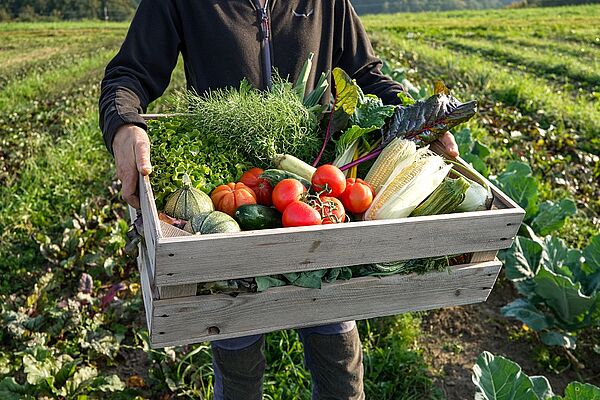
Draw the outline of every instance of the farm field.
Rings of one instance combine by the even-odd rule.
[[[212,370],[208,344],[152,351],[148,348],[139,282],[135,263],[124,255],[124,235],[128,228],[112,164],[97,126],[97,102],[103,69],[118,49],[128,26],[122,23],[78,22],[70,23],[0,23],[0,398],[73,397],[86,394],[100,398],[211,398]],[[566,196],[574,198],[578,210],[555,234],[572,247],[582,249],[600,229],[600,5],[565,8],[365,16],[363,20],[378,54],[386,60],[389,71],[397,80],[407,79],[425,94],[434,79],[443,79],[460,100],[479,99],[480,115],[467,124],[471,136],[491,151],[485,160],[490,177],[501,173],[511,160],[527,162],[540,183],[540,200],[558,201]],[[471,369],[482,350],[504,355],[518,362],[528,375],[547,375],[555,391],[561,394],[569,381],[577,380],[600,385],[600,326],[583,331],[574,350],[545,346],[538,335],[518,321],[502,316],[499,309],[519,296],[509,280],[502,276],[486,304],[360,322],[365,358],[365,382],[367,399],[471,399],[476,390],[471,381]],[[294,330],[268,335],[265,392],[268,399],[310,399],[310,377],[302,362],[302,346]],[[167,93],[184,86],[183,70],[179,64]],[[159,99],[148,111],[161,112],[166,102]]]

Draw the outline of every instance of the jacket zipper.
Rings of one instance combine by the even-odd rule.
[[[270,24],[270,17],[268,8],[269,0],[265,0],[265,6],[261,7],[260,0],[248,0],[257,14],[261,44],[262,66],[263,85],[265,89],[270,89],[272,85],[272,61],[270,35],[271,37]]]

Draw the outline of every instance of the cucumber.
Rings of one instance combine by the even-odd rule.
[[[304,185],[306,189],[309,189],[311,184],[308,180],[292,172],[287,171],[279,169],[268,169],[263,172],[260,176],[260,178],[267,179],[272,186],[275,187],[277,183],[284,179],[289,179],[287,178],[295,179],[299,181]]]
[[[241,205],[236,211],[234,217],[235,219],[243,230],[252,230],[269,229],[281,227],[281,214],[275,209],[261,205],[253,204],[248,205]]]

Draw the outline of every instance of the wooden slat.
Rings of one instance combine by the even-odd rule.
[[[177,345],[249,335],[283,329],[312,326],[356,319],[362,319],[485,301],[493,286],[501,265],[497,260],[484,263],[453,266],[450,272],[431,273],[422,275],[396,275],[379,278],[375,277],[366,277],[326,284],[322,289],[308,289],[288,286],[270,289],[262,293],[241,294],[236,297],[225,295],[198,296],[178,299],[156,301],[151,342],[154,347]]]
[[[506,209],[445,215],[408,218],[293,228],[285,228],[246,232],[160,239],[157,247],[155,281],[158,286],[186,283],[206,282],[289,272],[306,271],[344,265],[355,265],[376,262],[383,262],[493,250],[509,247],[522,219],[522,212]]]
[[[154,300],[157,296],[154,287],[152,277],[150,273],[149,264],[145,247],[140,244],[139,248],[138,265],[140,273],[140,278],[144,305],[148,330],[151,335],[152,329],[153,313],[154,309],[153,308]]]
[[[156,206],[152,190],[148,176],[144,176],[140,174],[139,177],[139,197],[143,216],[144,240],[147,250],[147,255],[149,262],[151,274],[155,277],[156,253],[156,246],[159,239],[162,235],[160,228]]]
[[[498,252],[498,250],[493,250],[489,251],[479,252],[474,252],[472,255],[470,262],[472,263],[476,263],[495,260]]]
[[[159,286],[158,289],[160,299],[193,296],[196,294],[197,288],[197,284],[194,283],[188,284],[169,286]],[[160,221],[160,227],[164,237],[172,237],[193,236],[189,232],[179,229],[163,221]]]

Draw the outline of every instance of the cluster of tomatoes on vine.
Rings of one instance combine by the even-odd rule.
[[[282,226],[289,227],[341,223],[350,219],[347,213],[359,215],[365,212],[371,204],[375,195],[373,187],[361,179],[347,178],[341,170],[333,165],[327,164],[317,168],[311,179],[311,184],[309,188],[305,187],[299,180],[291,178],[283,179],[273,187],[266,179],[260,178],[260,169],[256,168],[246,172],[240,180],[254,191],[257,203],[268,206],[274,206],[282,215]]]

